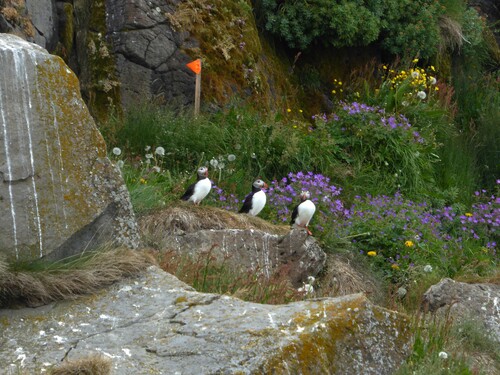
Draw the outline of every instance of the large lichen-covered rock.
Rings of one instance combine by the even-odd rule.
[[[10,257],[25,260],[43,257],[62,258],[111,241],[133,247],[138,246],[138,232],[128,193],[119,171],[106,156],[106,145],[81,97],[77,78],[59,57],[48,54],[46,50],[12,35],[0,33],[0,249]]]
[[[276,306],[250,303],[226,296],[199,293],[177,279],[153,266],[138,279],[124,281],[97,295],[34,309],[0,310],[0,323],[2,331],[0,338],[0,361],[8,371],[22,369],[40,372],[63,361],[74,360],[97,353],[112,359],[113,373],[120,374],[373,374],[391,374],[404,360],[410,349],[409,321],[404,316],[374,305],[361,294],[299,302]]]
[[[244,272],[249,270],[261,273],[268,277],[275,273],[286,274],[293,285],[298,286],[307,280],[308,276],[316,276],[322,271],[326,261],[326,255],[315,238],[302,229],[291,230],[287,227],[275,226],[260,219],[243,214],[237,214],[214,208],[199,208],[187,204],[183,207],[171,207],[139,218],[139,227],[145,242],[160,251],[173,251],[197,259],[208,254],[219,262],[228,265],[233,269]]]
[[[500,343],[500,285],[483,283],[473,284],[458,282],[448,278],[445,278],[438,283],[430,287],[423,296],[423,307],[432,312],[443,315],[450,314],[456,321],[471,320],[478,322],[489,332],[492,338]]]

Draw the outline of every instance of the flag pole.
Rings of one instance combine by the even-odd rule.
[[[200,108],[201,85],[201,70],[200,73],[196,74],[195,89],[195,98],[194,111],[194,115],[196,118],[199,114]]]
[[[194,113],[195,117],[199,115],[200,106],[201,86],[201,59],[197,59],[185,65],[196,74],[195,89],[195,98]]]

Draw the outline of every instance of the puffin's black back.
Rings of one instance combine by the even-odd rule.
[[[294,209],[292,213],[291,222],[291,224],[292,226],[295,222],[296,217],[297,219],[298,213],[298,209],[300,204],[298,205],[294,208]]]
[[[193,183],[188,187],[186,191],[181,198],[183,200],[187,201],[193,195],[196,183]]]
[[[251,210],[252,206],[252,198],[256,191],[251,191],[253,192],[249,193],[245,199],[244,203],[240,210],[239,209],[239,213],[247,213]],[[257,189],[258,192],[261,189]],[[255,188],[251,189],[254,190],[254,189]]]
[[[208,177],[202,176],[201,177],[198,173],[197,175],[197,181],[189,186],[186,191],[181,198],[181,200],[183,200],[187,201],[193,195],[196,184],[201,180]]]

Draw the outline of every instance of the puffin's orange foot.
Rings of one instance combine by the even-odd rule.
[[[311,231],[310,231],[308,227],[305,227],[305,228],[307,231],[308,235],[312,236],[313,235]]]

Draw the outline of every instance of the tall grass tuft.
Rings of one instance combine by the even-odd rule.
[[[0,259],[0,308],[16,304],[32,306],[36,306],[81,295],[95,292],[101,288],[107,286],[124,278],[137,275],[153,262],[151,258],[142,252],[125,249],[110,249],[103,251],[95,251],[72,257],[56,262],[49,262],[39,261],[28,263],[18,263],[8,264],[5,259]]]
[[[112,360],[102,355],[97,354],[73,360],[66,360],[60,364],[46,371],[50,375],[107,375],[111,374]]]

